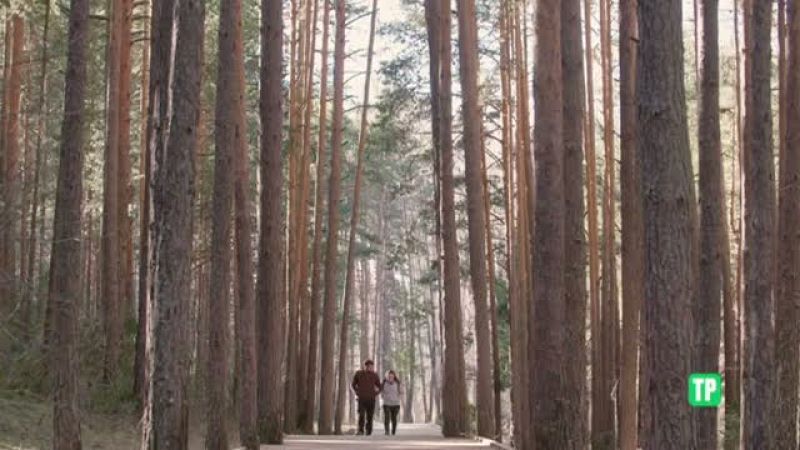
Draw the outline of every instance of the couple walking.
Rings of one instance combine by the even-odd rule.
[[[358,399],[358,435],[371,435],[373,427],[373,418],[375,410],[377,396],[381,394],[383,402],[385,434],[390,435],[390,422],[392,435],[396,434],[397,418],[400,408],[400,400],[402,393],[399,380],[393,369],[387,372],[385,378],[381,381],[375,370],[374,363],[371,359],[364,362],[364,367],[356,372],[351,385]]]

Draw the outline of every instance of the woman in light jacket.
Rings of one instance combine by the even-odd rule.
[[[391,435],[395,435],[397,427],[397,418],[399,413],[401,402],[401,397],[403,393],[400,381],[396,374],[393,370],[389,370],[386,375],[382,383],[382,388],[381,393],[383,402],[384,422],[386,435],[390,435],[390,422],[391,424]]]

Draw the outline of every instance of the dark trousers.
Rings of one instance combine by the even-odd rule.
[[[397,419],[399,412],[401,406],[391,406],[383,405],[384,416],[384,420],[385,430],[388,435],[390,428],[390,422],[391,424],[391,433],[393,436],[396,432],[397,426]]]
[[[371,434],[373,429],[373,420],[375,409],[375,399],[358,399],[358,432],[361,433],[366,432],[367,436]]]

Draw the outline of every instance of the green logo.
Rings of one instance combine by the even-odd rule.
[[[722,401],[722,376],[718,373],[694,373],[689,376],[688,381],[688,402],[693,407],[700,408],[719,407]]]

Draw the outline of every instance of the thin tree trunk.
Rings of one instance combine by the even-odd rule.
[[[50,0],[46,0],[45,4],[44,25],[41,41],[42,52],[40,66],[39,95],[37,109],[37,116],[34,173],[29,235],[28,256],[28,273],[31,284],[28,290],[28,298],[26,302],[28,310],[26,326],[31,326],[33,321],[34,298],[38,297],[39,289],[39,280],[36,274],[37,262],[37,224],[40,200],[40,181],[42,162],[42,140],[46,132],[46,122],[45,118],[47,101],[47,70],[49,30],[51,6]]]
[[[370,312],[369,301],[370,282],[369,277],[369,260],[363,258],[360,265],[361,267],[361,286],[359,290],[360,303],[360,360],[363,361],[370,358],[369,335],[370,328],[369,323]]]
[[[517,100],[517,124],[516,175],[518,188],[517,197],[518,221],[516,263],[519,275],[517,299],[518,311],[514,314],[517,322],[511,326],[519,330],[515,340],[518,344],[519,390],[524,395],[519,395],[522,413],[521,418],[518,422],[520,448],[532,445],[531,427],[528,426],[531,419],[531,405],[529,401],[530,380],[527,374],[529,369],[528,342],[530,331],[528,325],[529,303],[532,293],[532,278],[529,269],[531,262],[531,243],[532,225],[531,214],[534,208],[534,186],[531,174],[530,157],[530,119],[528,97],[528,80],[526,52],[526,45],[523,41],[523,27],[521,22],[525,20],[525,12],[520,15],[519,4],[515,2],[514,13],[510,16],[513,23]]]
[[[507,278],[510,322],[511,370],[511,400],[513,431],[512,441],[519,445],[521,441],[520,433],[522,420],[522,414],[520,388],[523,378],[521,373],[519,356],[521,343],[517,338],[519,331],[516,325],[518,306],[518,289],[517,282],[519,275],[516,270],[516,233],[514,209],[513,180],[513,133],[511,95],[511,29],[510,5],[508,0],[502,0],[499,21],[501,53],[500,58],[501,86],[502,152],[504,192],[504,207],[506,250],[505,272]]]
[[[278,444],[282,442],[282,414],[283,404],[281,384],[284,338],[285,303],[282,248],[284,220],[280,205],[283,183],[281,149],[281,141],[283,116],[282,105],[282,87],[283,6],[281,0],[262,0],[262,26],[261,41],[262,55],[260,73],[261,82],[260,111],[262,125],[260,166],[262,186],[260,204],[261,227],[260,236],[257,294],[258,302],[257,311],[258,317],[264,318],[257,328],[258,351],[258,420],[260,441],[269,444]]]
[[[77,307],[81,295],[80,276],[81,265],[75,263],[80,257],[80,245],[83,178],[83,144],[84,110],[87,75],[87,52],[89,33],[89,0],[72,0],[70,4],[67,61],[65,80],[64,120],[62,124],[60,158],[54,215],[52,256],[50,272],[49,301],[53,308],[53,345],[50,356],[53,378],[53,449],[58,450],[78,450],[82,449],[80,440],[77,336],[78,317]]]
[[[740,407],[741,389],[741,330],[740,325],[741,295],[742,253],[743,218],[742,197],[744,189],[743,180],[743,138],[741,92],[741,78],[739,32],[739,0],[735,0],[734,4],[735,86],[735,115],[736,145],[732,184],[737,185],[734,181],[738,179],[738,196],[740,218],[738,228],[734,220],[737,198],[731,194],[731,221],[730,226],[736,240],[736,271],[735,278],[730,272],[730,244],[726,230],[724,242],[727,244],[728,256],[723,266],[728,268],[728,272],[725,276],[725,287],[729,288],[729,292],[725,293],[724,308],[725,384],[725,450],[734,450],[739,448],[741,411]],[[739,163],[737,170],[736,159]]]
[[[151,223],[151,173],[152,155],[149,143],[150,135],[147,118],[150,110],[149,94],[150,76],[150,27],[148,23],[144,27],[144,43],[142,51],[141,106],[142,120],[140,153],[142,172],[140,189],[141,195],[140,212],[140,237],[138,271],[138,301],[137,330],[135,346],[134,375],[134,393],[142,407],[146,400],[146,381],[148,326],[149,316],[151,312],[149,307],[152,276],[150,272],[151,254],[150,229]],[[149,0],[145,0],[145,14],[149,16],[153,11]]]
[[[442,161],[441,171],[442,207],[442,235],[444,254],[444,290],[445,352],[444,379],[448,381],[450,387],[444,391],[443,402],[443,417],[442,430],[445,437],[454,437],[464,435],[467,430],[467,418],[465,409],[467,405],[461,304],[460,293],[460,270],[455,215],[455,182],[453,176],[454,157],[452,136],[451,15],[451,7],[450,0],[442,0],[440,6],[440,23],[438,28],[441,33],[440,37],[439,60],[440,66],[439,81],[440,103],[440,145]]]
[[[565,382],[565,412],[564,421],[569,424],[568,448],[576,450],[585,449],[588,444],[588,420],[586,406],[586,383],[587,379],[586,314],[587,301],[586,282],[586,245],[584,220],[585,210],[583,195],[583,162],[585,98],[585,85],[581,31],[581,9],[580,0],[562,0],[561,5],[561,33],[563,100],[563,132],[564,160],[563,174],[565,210],[564,234],[564,278],[565,290],[564,311],[565,315],[564,354],[569,356],[564,364]]]
[[[496,297],[496,279],[494,251],[493,245],[491,219],[491,207],[486,160],[486,152],[483,135],[482,137],[481,162],[481,175],[483,190],[484,219],[486,246],[486,258],[488,265],[488,283],[489,305],[488,315],[490,314],[492,362],[493,409],[495,428],[492,438],[498,441],[502,441],[502,415],[501,404],[502,386],[500,370],[500,348],[498,334],[498,311]]]
[[[212,205],[212,231],[210,256],[211,270],[208,289],[209,299],[208,381],[206,386],[207,400],[207,420],[206,449],[211,450],[228,448],[228,440],[226,422],[227,414],[229,326],[229,314],[231,279],[231,220],[235,182],[234,165],[241,152],[238,147],[244,144],[242,126],[239,122],[243,105],[242,90],[240,86],[239,66],[243,64],[243,52],[240,32],[241,14],[241,4],[239,0],[221,2],[220,7],[218,66],[216,86],[214,186]],[[250,236],[238,236],[244,240]]]
[[[103,319],[105,343],[104,352],[104,377],[108,382],[116,376],[119,365],[123,327],[120,283],[119,198],[119,167],[120,117],[121,39],[122,17],[124,13],[123,0],[115,0],[111,5],[111,21],[109,27],[109,34],[107,72],[107,90],[106,141],[104,158],[102,231],[101,240],[102,269],[101,280],[101,297],[103,304]]]
[[[600,27],[603,110],[604,173],[603,182],[603,240],[601,245],[602,257],[602,302],[599,313],[601,331],[599,336],[601,349],[599,397],[603,414],[601,418],[601,428],[596,431],[596,443],[610,448],[617,446],[615,420],[616,415],[614,394],[618,370],[619,325],[616,258],[616,215],[615,211],[616,195],[615,167],[616,165],[614,141],[615,137],[613,83],[612,76],[611,27],[611,0],[600,0]]]
[[[118,138],[118,186],[117,193],[119,197],[117,203],[118,208],[119,246],[119,290],[121,312],[120,319],[123,330],[126,321],[133,316],[134,309],[133,264],[133,226],[132,219],[129,214],[129,207],[133,200],[133,194],[131,182],[131,120],[132,70],[131,61],[133,0],[119,0],[120,11],[118,35],[119,43],[119,69]]]
[[[798,307],[800,303],[800,277],[797,272],[800,262],[800,236],[797,232],[800,221],[800,157],[800,133],[795,125],[784,130],[788,134],[781,135],[781,141],[786,143],[782,160],[779,195],[780,214],[778,235],[781,245],[777,245],[778,267],[778,279],[775,320],[776,334],[776,382],[772,416],[774,439],[771,446],[775,448],[798,448],[797,430],[798,376],[800,353],[797,344],[800,334],[796,326],[800,318]],[[785,123],[796,124],[800,117],[800,3],[790,0],[788,6],[788,22],[789,56],[786,75],[786,95],[780,97],[785,104]]]
[[[3,226],[0,238],[4,243],[2,249],[4,253],[0,255],[0,296],[6,307],[3,316],[12,312],[19,292],[17,273],[17,248],[19,219],[17,218],[20,204],[21,168],[19,163],[20,157],[20,146],[19,139],[21,103],[21,93],[23,70],[25,63],[25,22],[22,16],[15,13],[6,25],[12,27],[10,57],[5,60],[8,71],[5,88],[6,100],[4,104],[6,115],[3,129],[5,154],[0,169],[5,171],[1,178],[4,203],[0,215],[0,222]]]
[[[693,273],[695,205],[683,79],[684,65],[682,57],[681,1],[640,0],[638,5],[639,21],[639,47],[636,97],[650,100],[638,104],[638,152],[641,157],[645,247],[645,283],[644,310],[645,344],[642,361],[646,366],[646,405],[641,447],[646,450],[669,448],[693,448],[693,423],[684,390],[668,386],[684,386],[692,357],[692,319],[687,320],[687,311],[691,311],[691,300],[694,296]]]
[[[321,295],[320,276],[322,261],[322,225],[324,218],[324,163],[326,146],[328,57],[330,10],[330,1],[322,0],[324,5],[320,89],[319,133],[317,143],[316,178],[314,236],[312,259],[312,279],[308,361],[304,384],[306,392],[306,397],[304,406],[305,414],[305,421],[300,423],[301,430],[307,433],[313,433],[316,404],[317,369],[318,365],[320,299]]]
[[[703,0],[703,65],[702,70],[699,138],[700,158],[700,193],[699,198],[701,217],[700,228],[700,261],[696,299],[694,303],[694,328],[696,351],[693,371],[709,373],[719,373],[721,296],[723,287],[722,256],[722,241],[724,230],[724,200],[719,108],[718,4],[716,0]],[[695,410],[696,444],[699,448],[717,448],[717,411],[713,409]]]
[[[303,177],[306,171],[303,123],[303,105],[306,92],[306,56],[307,34],[304,29],[306,22],[305,15],[301,14],[302,5],[300,0],[291,0],[290,78],[289,113],[289,188],[287,202],[289,224],[288,233],[287,263],[288,299],[287,346],[285,362],[287,376],[284,380],[284,431],[291,434],[296,426],[296,415],[298,395],[297,380],[294,375],[297,371],[298,361],[297,357],[298,349],[301,291],[303,283],[301,265],[302,255],[305,251],[302,244],[305,229],[304,214],[306,207],[303,197],[304,184]]]
[[[336,387],[334,365],[336,298],[336,273],[338,254],[339,202],[341,194],[341,163],[343,124],[345,31],[345,0],[335,0],[336,27],[335,32],[334,65],[334,95],[332,133],[331,170],[328,190],[328,232],[324,281],[325,290],[321,348],[320,381],[320,408],[318,430],[319,434],[331,434],[333,430],[334,409],[336,394]]]
[[[346,366],[349,334],[350,316],[350,306],[353,298],[356,243],[360,209],[361,183],[362,185],[364,158],[368,136],[368,113],[375,30],[377,17],[377,0],[373,0],[369,42],[368,47],[366,73],[357,158],[350,224],[343,309],[342,321],[340,331],[339,376],[337,404],[335,419],[335,433],[340,435],[344,409],[344,396],[347,391],[348,376],[346,376]]]
[[[601,410],[603,405],[602,392],[600,381],[601,348],[600,341],[600,281],[599,244],[597,206],[597,186],[595,140],[595,124],[594,75],[593,69],[594,61],[594,49],[592,41],[593,32],[592,21],[592,0],[585,0],[584,5],[586,84],[587,107],[585,139],[586,143],[585,155],[586,163],[586,188],[588,200],[587,222],[588,228],[589,280],[590,314],[592,352],[591,405],[591,416],[592,442],[597,442],[604,418],[609,413]]]
[[[303,226],[300,269],[301,273],[301,306],[300,343],[297,355],[298,362],[297,373],[297,388],[298,392],[296,412],[297,416],[297,427],[302,428],[308,419],[305,413],[306,398],[313,389],[309,390],[305,389],[305,378],[308,371],[309,346],[311,319],[312,300],[308,290],[308,272],[309,268],[308,253],[308,240],[309,236],[308,225],[310,186],[310,168],[312,139],[311,135],[312,125],[314,82],[314,68],[316,60],[316,25],[318,18],[319,0],[313,0],[313,18],[311,14],[311,1],[309,0],[306,11],[307,17],[307,39],[310,43],[307,50],[308,69],[306,75],[306,92],[304,116],[304,161],[303,166],[304,174],[302,182]]]
[[[641,188],[641,166],[637,149],[636,70],[638,32],[637,27],[637,0],[624,0],[619,3],[620,19],[620,98],[621,158],[622,236],[622,295],[622,340],[618,411],[619,445],[622,450],[636,450],[638,446],[638,407],[637,392],[638,358],[640,346],[640,326],[641,304],[644,293],[644,281],[643,226]]]

